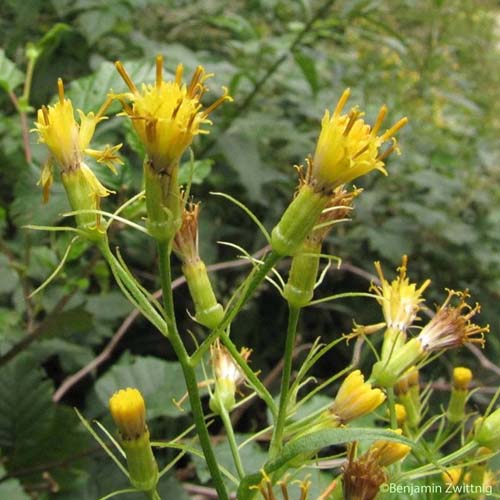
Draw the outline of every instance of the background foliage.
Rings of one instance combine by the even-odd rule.
[[[195,143],[195,197],[203,201],[201,252],[207,262],[218,263],[236,259],[236,251],[215,242],[232,241],[254,253],[266,244],[244,214],[224,201],[210,196],[210,191],[225,191],[247,203],[270,228],[290,199],[297,179],[292,166],[312,151],[324,108],[331,107],[346,86],[352,87],[352,102],[363,107],[372,121],[382,103],[388,104],[391,122],[406,114],[411,121],[401,135],[402,156],[390,158],[388,179],[373,174],[359,184],[366,190],[357,202],[352,222],[341,227],[331,238],[330,251],[343,258],[343,266],[328,273],[322,294],[348,290],[366,291],[373,260],[381,260],[385,269],[395,269],[404,253],[410,255],[410,275],[414,280],[433,279],[431,300],[442,301],[445,288],[468,288],[483,307],[482,321],[492,323],[485,356],[496,361],[500,354],[498,301],[500,297],[500,153],[496,145],[499,131],[499,11],[495,2],[473,0],[293,1],[76,0],[7,0],[0,5],[0,233],[0,449],[0,497],[14,500],[28,498],[92,499],[125,485],[117,470],[85,432],[70,407],[75,405],[87,416],[109,424],[106,408],[108,396],[118,387],[136,384],[146,396],[153,436],[173,437],[188,421],[171,401],[182,396],[178,367],[163,339],[142,321],[126,319],[132,309],[118,291],[97,252],[83,243],[73,248],[63,272],[50,286],[31,299],[28,295],[56,268],[69,241],[68,236],[26,231],[23,224],[67,225],[61,216],[68,208],[62,188],[56,182],[49,205],[44,205],[36,185],[46,153],[29,132],[36,109],[54,97],[57,77],[61,75],[77,108],[97,111],[110,88],[117,92],[124,88],[111,62],[122,59],[136,81],[153,79],[154,55],[163,53],[170,73],[182,61],[188,74],[200,63],[215,74],[211,87],[227,85],[236,102],[217,111],[212,132]],[[248,305],[232,328],[237,344],[254,347],[253,366],[267,374],[281,357],[286,309],[272,288],[263,287],[257,300]],[[124,165],[116,177],[93,165],[101,178],[117,195],[106,201],[109,209],[141,189],[140,147],[121,117],[113,117],[97,130],[97,143],[124,142]],[[299,329],[303,343],[349,331],[354,317],[358,323],[380,320],[378,308],[366,299],[350,299],[307,311]],[[152,290],[159,288],[154,270],[155,246],[142,235],[115,225],[111,237],[143,284]],[[473,404],[482,405],[487,392],[498,384],[498,367],[466,350],[448,356],[433,374],[439,389],[458,360],[472,368],[485,389],[475,394]],[[174,476],[162,480],[161,489],[187,497],[177,480],[193,483],[209,479],[201,464],[191,467],[185,459]],[[214,274],[221,298],[235,288],[243,269],[226,267]],[[258,404],[241,416],[236,428],[242,433],[252,430],[267,418]],[[317,370],[319,379],[350,362],[351,348],[338,351]],[[199,336],[203,333],[183,312],[190,307],[186,290],[181,285],[175,292],[179,314],[187,319],[181,326]],[[27,47],[40,53],[34,68],[31,93],[22,92],[28,66]],[[89,374],[77,381],[67,378],[87,366]],[[132,207],[126,216],[141,219],[142,207]],[[100,356],[98,364],[88,366],[113,338],[116,342]],[[258,462],[259,448],[250,454]]]

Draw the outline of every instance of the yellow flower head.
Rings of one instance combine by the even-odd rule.
[[[313,168],[312,175],[320,190],[329,190],[366,174],[373,170],[378,170],[385,174],[384,161],[397,147],[394,134],[407,123],[407,118],[402,118],[392,127],[380,136],[377,135],[388,110],[384,105],[380,110],[373,128],[362,120],[363,113],[356,108],[351,109],[348,114],[341,114],[350,94],[350,90],[346,89],[340,98],[332,115],[327,109],[322,120],[322,127],[313,159]],[[382,153],[378,152],[383,144],[392,138],[392,145]]]
[[[46,144],[52,156],[56,159],[60,166],[62,174],[70,174],[81,169],[83,175],[82,180],[89,183],[90,192],[97,197],[107,196],[110,192],[100,182],[87,165],[83,161],[85,155],[93,157],[100,163],[104,164],[114,171],[117,165],[123,163],[117,153],[122,145],[106,146],[104,152],[88,148],[97,124],[107,118],[102,115],[110,104],[110,98],[105,102],[96,115],[92,112],[85,114],[81,110],[77,110],[79,117],[79,123],[75,118],[72,101],[64,96],[64,86],[62,80],[58,78],[58,102],[53,105],[45,106],[38,110],[34,130],[39,134],[39,141]],[[42,172],[41,183],[44,189],[44,200],[48,200],[48,191],[52,182],[51,162],[49,158]],[[72,207],[78,209],[83,207]]]
[[[112,417],[120,432],[123,440],[135,440],[143,436],[147,430],[145,419],[145,402],[139,390],[134,388],[128,388],[117,391],[110,399],[109,406]]]
[[[201,100],[207,89],[205,82],[213,74],[207,74],[203,67],[199,66],[195,71],[189,84],[182,83],[183,67],[180,63],[176,69],[175,81],[163,82],[163,59],[160,55],[156,57],[156,84],[143,84],[142,89],[138,89],[120,62],[115,63],[117,70],[129,88],[131,93],[118,96],[124,108],[125,113],[131,118],[134,127],[147,152],[148,156],[156,171],[167,172],[177,164],[185,150],[190,146],[195,135],[209,133],[201,126],[212,124],[208,118],[209,114],[226,100],[233,100],[227,93],[227,89],[223,87],[223,95],[208,107],[204,109]]]
[[[405,458],[411,450],[411,447],[405,444],[393,441],[380,440],[373,443],[367,452],[373,458],[377,461],[380,466],[388,466]],[[394,432],[399,435],[402,435],[402,430],[397,428]]]
[[[448,290],[448,297],[428,324],[422,329],[417,338],[420,342],[424,351],[428,352],[447,348],[460,346],[469,343],[477,343],[484,347],[484,334],[489,332],[489,325],[481,327],[471,322],[471,318],[480,311],[480,305],[476,303],[473,308],[465,302],[470,296],[467,290],[463,292]],[[459,301],[458,305],[454,307],[449,304],[453,296],[458,297]]]
[[[183,263],[188,263],[193,264],[199,260],[198,243],[198,220],[200,208],[199,203],[191,203],[183,209],[181,226],[176,233],[173,242],[173,250]]]
[[[402,257],[402,264],[398,269],[399,273],[398,277],[390,283],[386,280],[381,267],[380,262],[375,262],[375,267],[380,280],[380,286],[372,285],[371,289],[379,296],[378,302],[382,307],[385,320],[388,328],[392,328],[402,332],[406,331],[416,318],[420,307],[420,303],[424,301],[422,294],[429,285],[431,280],[427,279],[418,289],[416,284],[410,282],[407,276],[407,255]]]
[[[458,390],[465,391],[467,390],[470,383],[472,379],[472,371],[465,367],[455,367],[453,371],[453,387]]]
[[[348,375],[341,385],[334,401],[330,409],[330,413],[338,420],[342,423],[346,423],[356,418],[370,413],[383,403],[385,399],[384,393],[379,388],[373,389],[370,383],[364,381],[364,378],[360,370],[355,370]]]

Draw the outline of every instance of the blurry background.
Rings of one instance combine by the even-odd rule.
[[[499,84],[500,10],[493,0],[302,1],[268,0],[227,1],[71,0],[6,0],[0,4],[0,232],[0,497],[12,500],[28,498],[94,499],[126,484],[116,468],[79,424],[71,405],[107,424],[106,401],[115,388],[135,384],[146,394],[154,437],[171,437],[189,422],[170,401],[184,394],[168,343],[144,321],[130,317],[131,308],[120,294],[98,252],[82,242],[72,249],[65,269],[51,285],[33,298],[27,297],[56,268],[71,238],[67,234],[26,231],[23,224],[69,225],[60,215],[69,209],[61,186],[57,181],[46,206],[36,185],[47,154],[31,132],[36,109],[55,97],[57,77],[62,77],[75,108],[96,112],[110,90],[126,90],[111,63],[120,58],[136,83],[154,81],[154,55],[162,54],[169,73],[182,61],[187,79],[199,63],[212,73],[208,103],[225,84],[236,101],[215,111],[210,135],[197,138],[193,147],[196,168],[192,193],[202,204],[200,252],[209,264],[236,260],[238,251],[215,243],[220,240],[236,243],[254,253],[266,243],[246,215],[226,200],[210,196],[210,191],[224,191],[246,203],[270,229],[291,199],[297,180],[293,167],[313,151],[325,107],[332,108],[346,86],[352,89],[351,106],[359,105],[372,123],[382,103],[389,106],[388,126],[404,115],[411,121],[399,135],[402,155],[392,155],[388,163],[389,178],[374,172],[356,184],[364,188],[350,222],[335,228],[326,250],[342,258],[342,269],[330,269],[317,297],[344,291],[368,291],[374,260],[381,260],[387,278],[392,279],[403,254],[409,254],[409,275],[413,282],[431,278],[427,306],[443,302],[446,288],[468,289],[484,308],[478,322],[492,324],[485,351],[463,349],[445,355],[422,375],[435,381],[437,407],[447,400],[446,388],[452,366],[460,363],[473,369],[481,389],[473,398],[471,408],[484,408],[499,382],[500,217]],[[282,354],[287,307],[273,288],[265,284],[231,328],[236,343],[254,348],[252,366],[268,376]],[[102,181],[117,193],[104,201],[104,209],[112,210],[141,189],[141,148],[125,118],[116,116],[98,126],[92,147],[121,141],[124,163],[117,177],[92,164]],[[320,334],[326,341],[351,330],[354,318],[358,324],[381,321],[380,307],[367,298],[331,302],[305,311],[299,330],[302,344],[310,343]],[[152,291],[158,289],[154,245],[144,235],[114,224],[110,237],[143,284]],[[175,473],[161,482],[163,489],[184,498],[178,479],[192,485],[208,478],[199,462],[196,471],[186,458]],[[248,269],[224,264],[212,275],[219,296],[225,301]],[[340,347],[317,367],[319,381],[350,363],[353,345]],[[191,307],[184,285],[174,291],[182,329],[201,339],[205,333],[184,312]],[[238,432],[250,432],[265,423],[265,411],[258,403],[238,417]],[[40,54],[34,66],[30,99],[23,98],[28,44]],[[363,350],[359,363],[366,373],[374,358]],[[134,205],[127,215],[140,223],[144,207]],[[258,469],[259,447],[248,452]],[[286,275],[286,261],[279,268]]]

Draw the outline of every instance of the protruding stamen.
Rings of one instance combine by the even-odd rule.
[[[383,105],[380,110],[377,117],[376,121],[372,128],[371,133],[372,136],[376,136],[387,114],[388,109],[386,105]]]
[[[342,111],[350,95],[350,90],[348,87],[343,93],[338,102],[334,111],[333,116],[339,116]]]
[[[126,84],[129,88],[134,94],[138,94],[139,92],[137,88],[130,77],[120,61],[116,61],[115,66],[120,75]]]
[[[381,153],[377,156],[377,160],[379,161],[383,161],[397,148],[397,144],[395,143],[394,143],[388,148],[387,148],[385,152]]]
[[[45,125],[49,125],[49,113],[47,107],[44,105],[42,105],[42,111],[44,119]]]
[[[107,98],[98,111],[96,115],[96,122],[102,117],[108,108],[111,104],[113,100],[113,98],[109,96]]]
[[[177,114],[183,102],[183,98],[181,96],[177,101],[177,102],[172,113],[172,115],[171,119],[174,120],[175,120]]]
[[[64,87],[63,82],[61,78],[58,78],[57,84],[58,86],[58,90],[59,100],[62,105],[64,102],[65,95],[64,92]]]
[[[351,110],[349,113],[349,121],[343,133],[343,135],[347,137],[347,136],[352,128],[357,119],[359,115],[359,112],[355,110]]]
[[[203,111],[203,118],[205,118],[225,101],[227,100],[228,101],[232,103],[233,99],[232,97],[228,95],[228,90],[226,87],[222,87],[223,91],[223,95],[221,96]]]
[[[181,86],[184,68],[182,64],[178,64],[176,71],[175,80],[177,85],[180,86]]]
[[[408,119],[405,117],[403,118],[402,118],[388,130],[381,136],[381,140],[382,142],[387,140],[394,135],[394,134],[408,123]]]
[[[157,55],[156,58],[156,87],[159,88],[161,87],[162,81],[163,62],[163,58],[161,55]]]
[[[202,66],[198,66],[195,71],[193,75],[192,79],[187,90],[187,93],[189,97],[193,97],[193,93],[200,80],[203,76],[204,72],[204,70]]]

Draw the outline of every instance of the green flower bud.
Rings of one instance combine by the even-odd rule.
[[[475,425],[475,441],[482,446],[489,448],[494,452],[500,450],[500,408],[499,408],[486,417],[478,420]]]
[[[143,397],[137,389],[129,388],[116,392],[109,401],[109,406],[112,417],[120,432],[120,441],[127,458],[128,471],[131,484],[140,491],[150,491],[154,490],[158,481],[158,467],[151,448],[149,432],[145,422],[145,405]]]
[[[187,282],[191,297],[194,303],[195,309],[195,318],[201,324],[212,329],[218,326],[222,320],[224,313],[222,305],[218,303],[211,285],[206,267],[203,261],[199,260],[193,263],[187,263],[182,266],[182,270]]]
[[[295,255],[301,244],[312,230],[317,222],[318,219],[329,200],[329,196],[320,192],[316,192],[310,185],[304,184],[300,189],[297,195],[285,211],[279,222],[272,231],[271,240],[271,244],[273,251],[280,255]]]
[[[284,288],[283,294],[285,298],[291,306],[300,308],[305,306],[310,302],[313,297],[315,284],[317,277],[320,259],[319,254],[321,250],[321,242],[307,238],[300,247],[300,252],[296,254],[292,260],[288,281]]]

